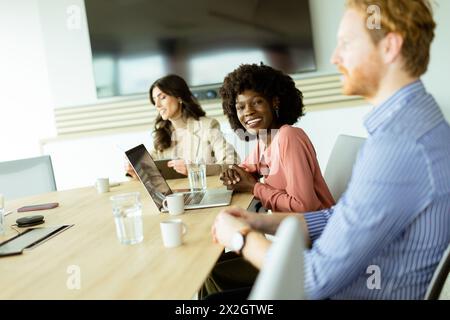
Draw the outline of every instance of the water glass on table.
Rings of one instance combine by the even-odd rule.
[[[206,164],[202,161],[197,161],[193,162],[188,162],[186,163],[188,174],[188,176],[191,192],[194,192],[203,191],[207,189],[206,177]]]
[[[111,203],[112,201],[113,214],[115,222],[117,237],[122,244],[136,244],[142,242],[144,238],[143,234],[142,211],[142,207],[140,199],[140,192],[134,192],[130,193],[121,194],[110,197]]]

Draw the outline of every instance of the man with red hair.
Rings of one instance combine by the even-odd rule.
[[[433,39],[435,26],[429,0],[349,0],[338,31],[338,44],[331,60],[343,74],[343,90],[346,95],[361,95],[376,108],[364,119],[369,135],[358,156],[347,191],[332,209],[302,215],[294,214],[301,222],[306,241],[311,247],[303,253],[305,276],[305,291],[310,299],[422,299],[431,280],[433,273],[450,241],[450,128],[435,100],[426,90],[419,77],[426,72],[430,57],[430,46]],[[262,233],[274,233],[283,219],[290,214],[257,215],[237,208],[223,210],[217,217],[212,229],[214,240],[240,253],[255,266],[261,267],[271,244]],[[240,242],[233,239],[245,238]]]

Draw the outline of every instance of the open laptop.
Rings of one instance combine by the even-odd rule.
[[[163,208],[162,203],[166,196],[173,193],[173,192],[157,167],[155,162],[143,144],[124,152],[140,180],[143,184],[158,208],[162,212],[168,212]],[[231,204],[232,190],[216,189],[210,189],[205,191],[193,192],[183,192],[185,203],[185,209],[195,209],[212,207],[225,206]]]

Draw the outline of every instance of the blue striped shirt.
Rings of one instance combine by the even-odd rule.
[[[365,121],[369,136],[358,155],[347,190],[336,205],[328,210],[304,214],[313,245],[311,249],[305,252],[305,290],[310,299],[423,299],[428,285],[445,249],[450,241],[450,128],[433,97],[426,92],[422,82],[418,80],[400,90],[370,113]]]

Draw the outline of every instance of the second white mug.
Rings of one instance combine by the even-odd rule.
[[[187,233],[187,227],[185,223],[183,223],[181,219],[174,219],[170,220],[162,221],[160,225],[162,236],[164,246],[170,248],[176,247],[181,245],[183,241],[182,240],[183,236]]]
[[[96,188],[99,194],[100,193],[105,193],[110,191],[110,187],[109,178],[98,178],[95,184]]]
[[[162,205],[163,205],[164,210],[168,211],[170,215],[179,215],[184,213],[184,194],[178,193],[174,194],[171,194],[167,196],[166,197],[163,201]]]

